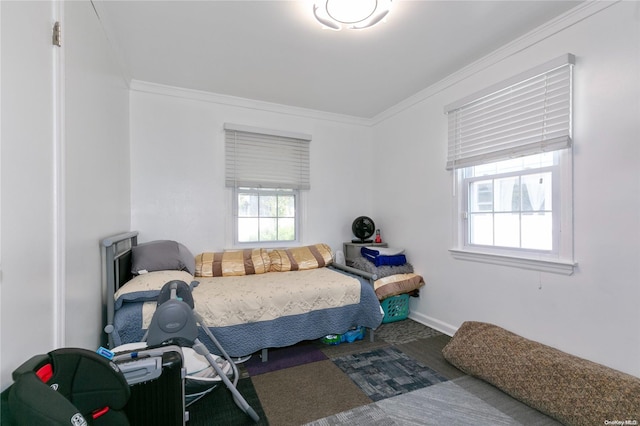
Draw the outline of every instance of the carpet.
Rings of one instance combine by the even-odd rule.
[[[442,354],[442,349],[449,341],[451,337],[441,334],[427,339],[418,339],[405,343],[394,346],[407,355],[413,358],[424,365],[428,366],[450,380],[466,375],[449,363]]]
[[[267,362],[263,362],[261,356],[254,356],[245,363],[244,365],[250,376],[254,376],[270,372],[327,359],[327,356],[315,345],[309,342],[305,342],[288,347],[269,349],[268,352]]]
[[[362,353],[349,355],[331,360],[344,372],[374,401],[378,401],[387,398],[416,390],[448,380],[435,371],[419,363],[394,347],[389,347]]]
[[[240,365],[241,377],[239,387],[243,395],[261,416],[261,425],[284,426],[330,426],[347,424],[351,426],[395,426],[457,424],[492,425],[514,425],[559,426],[556,421],[510,397],[488,384],[465,374],[448,363],[440,352],[451,338],[408,319],[394,323],[385,324],[384,332],[376,332],[375,341],[363,340],[335,346],[325,345],[319,342],[308,342],[310,347],[280,352],[296,358],[303,352],[315,353],[311,348],[321,351],[327,359],[305,363],[249,376],[248,365]],[[251,420],[229,399],[230,393],[224,389],[217,389],[213,394],[205,397],[193,411],[189,426],[222,425],[251,425]],[[275,361],[275,352],[270,350],[269,357]],[[293,359],[279,365],[298,363]],[[261,361],[257,353],[254,361]]]
[[[379,339],[391,344],[402,344],[414,341],[420,339],[424,339],[441,335],[443,334],[431,328],[412,320],[406,320],[402,321],[383,324],[375,331],[375,338]]]
[[[260,421],[256,423],[241,409],[237,406],[229,389],[223,385],[219,385],[211,392],[201,399],[195,402],[186,409],[189,411],[189,420],[188,425],[221,425],[230,426],[269,425],[268,421],[252,382],[249,378],[238,380],[237,389],[241,395],[260,417]]]
[[[346,424],[356,426],[395,426],[456,424],[558,426],[558,422],[510,397],[487,383],[467,375],[444,360],[441,351],[451,338],[414,321],[408,320],[385,324],[372,343],[369,339],[333,346],[325,345],[320,342],[306,342],[308,346],[286,348],[276,356],[276,350],[269,350],[269,357],[278,367],[263,366],[258,352],[251,361],[238,365],[240,372],[238,390],[260,417],[258,425],[285,426],[330,426]],[[224,385],[219,387],[189,407],[189,426],[247,426],[256,424],[236,405],[229,390]],[[1,394],[2,425],[11,425],[6,414],[6,391]],[[253,362],[273,371],[264,370],[252,375],[248,369]]]
[[[296,426],[340,412],[349,410],[372,402],[363,391],[330,360],[324,360],[259,375],[251,378],[270,424],[280,426]]]
[[[447,382],[425,388],[393,398],[385,399],[377,404],[386,414],[398,423],[406,426],[411,425],[444,425],[448,424],[467,425],[481,425],[504,426],[517,424],[512,418],[459,387],[453,382]]]

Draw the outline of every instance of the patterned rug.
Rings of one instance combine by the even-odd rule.
[[[387,347],[368,352],[353,354],[331,360],[356,383],[371,400],[376,401],[416,390],[448,380],[435,371],[419,363],[394,347]]]
[[[388,343],[396,345],[403,344],[418,340],[442,335],[443,334],[431,328],[412,320],[408,319],[407,320],[383,324],[375,331],[375,338],[383,340]]]

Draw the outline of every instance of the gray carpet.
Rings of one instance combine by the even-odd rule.
[[[488,384],[465,374],[448,363],[442,355],[441,350],[449,342],[449,337],[411,320],[385,324],[384,329],[376,331],[376,343],[364,342],[359,348],[335,347],[327,356],[345,371],[363,391],[375,402],[309,422],[308,426],[330,426],[347,424],[357,426],[382,425],[386,426],[437,425],[447,424],[488,426],[499,425],[542,426],[556,426],[560,423],[514,399]],[[425,368],[434,373],[430,380],[418,383],[415,390],[400,391],[395,394],[387,389],[384,397],[379,398],[383,393],[370,383],[376,383],[378,376],[398,376],[406,378],[418,375]],[[378,361],[370,361],[372,353],[387,354],[387,358],[398,358],[402,367],[379,364],[378,369],[370,366]],[[348,374],[351,370],[360,371],[359,375]],[[383,373],[386,367],[390,373]]]
[[[427,327],[415,321],[409,319],[401,321],[383,324],[375,331],[375,338],[386,342],[390,344],[402,344],[415,341],[419,339],[423,339],[442,335],[443,334],[429,327]]]
[[[560,426],[558,422],[498,391],[482,381],[467,376],[462,378],[437,384],[408,393],[386,399],[308,423],[309,426],[320,426],[348,424],[354,426],[381,425],[400,425],[404,426],[421,425],[440,425],[444,424],[461,425],[498,426],[502,425],[521,426]],[[477,395],[478,390],[481,395]]]
[[[241,366],[242,377],[253,386],[243,390],[253,398],[251,391],[255,389],[253,405],[261,411],[262,423],[277,426],[296,426],[300,425],[325,426],[341,425],[382,426],[440,425],[444,424],[488,426],[499,425],[543,426],[559,425],[556,421],[514,399],[490,385],[467,375],[448,363],[442,355],[442,348],[450,341],[449,337],[414,321],[408,320],[385,324],[375,333],[375,342],[370,342],[367,336],[364,340],[332,346],[323,344],[319,341],[309,342],[323,352],[327,359],[291,367],[286,367],[249,377],[246,367]],[[245,414],[231,403],[229,414],[238,418],[219,422],[209,411],[201,413],[194,409],[193,426],[216,424],[247,425],[252,423]],[[213,411],[219,411],[220,398],[214,396],[205,398],[201,405],[208,404]]]

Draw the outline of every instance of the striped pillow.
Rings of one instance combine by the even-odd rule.
[[[278,249],[272,250],[269,254],[271,264],[270,271],[279,272],[314,269],[324,267],[332,263],[333,259],[333,255],[330,247],[325,244],[314,244],[316,245],[284,249]]]
[[[263,249],[246,249],[244,250],[217,252],[205,252],[196,256],[196,271],[195,276],[202,277],[237,276],[257,274],[262,274],[269,271],[270,265],[270,259],[268,253]]]
[[[374,282],[374,288],[379,300],[381,301],[389,297],[406,293],[416,290],[425,285],[425,283],[422,276],[414,273],[405,273],[401,274],[396,274],[378,279]]]

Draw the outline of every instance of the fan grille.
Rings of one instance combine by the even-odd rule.
[[[353,234],[358,238],[351,241],[357,243],[369,243],[373,241],[366,239],[373,235],[375,230],[375,225],[372,219],[368,217],[364,216],[360,216],[355,219],[352,224],[352,230]]]

